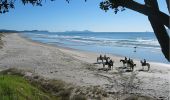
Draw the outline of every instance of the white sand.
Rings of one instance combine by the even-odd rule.
[[[71,83],[77,86],[98,86],[100,87],[112,95],[112,94],[119,93],[123,95],[118,97],[119,99],[123,98],[125,94],[126,95],[130,93],[133,94],[138,94],[143,96],[147,96],[159,99],[163,98],[165,100],[170,100],[170,65],[166,64],[150,62],[151,68],[150,72],[144,71],[137,71],[142,68],[140,61],[134,60],[137,65],[134,72],[124,72],[124,69],[118,68],[124,66],[120,63],[120,59],[124,59],[124,58],[108,54],[115,62],[113,70],[106,72],[97,69],[102,68],[102,65],[96,64],[92,64],[96,62],[96,59],[99,54],[95,53],[76,50],[58,47],[53,46],[40,43],[33,42],[21,37],[17,34],[8,34],[3,37],[4,45],[3,49],[0,49],[0,69],[12,68],[13,67],[22,69],[34,72],[44,77],[52,79],[60,79],[66,82]]]

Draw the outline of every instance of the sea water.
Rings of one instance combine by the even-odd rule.
[[[75,49],[88,51],[95,52],[102,54],[112,54],[122,56],[122,58],[126,56],[127,57],[133,58],[141,60],[145,59],[148,61],[160,62],[165,63],[169,63],[165,58],[162,52],[159,44],[153,32],[24,32],[24,36],[32,40],[44,43],[56,45],[60,46],[67,47]]]

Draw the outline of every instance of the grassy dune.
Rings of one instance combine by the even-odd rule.
[[[70,98],[71,94],[71,92],[74,88],[73,89],[72,85],[66,84],[65,82],[58,80],[46,80],[40,77],[35,75],[31,76],[25,76],[22,72],[24,71],[13,68],[5,70],[4,70],[0,72],[0,100],[86,100],[85,96],[81,95],[72,95],[72,98]]]
[[[30,100],[53,100],[58,98],[56,97],[50,96],[50,95],[44,92],[40,89],[30,84],[29,83],[27,80],[20,76],[14,75],[0,75],[0,100],[27,100],[25,99]]]

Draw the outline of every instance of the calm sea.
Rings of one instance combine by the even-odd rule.
[[[56,45],[66,47],[73,48],[75,49],[88,51],[101,53],[102,54],[112,54],[122,56],[124,57],[125,56],[137,59],[145,59],[149,61],[160,62],[164,63],[168,63],[168,62],[164,57],[161,51],[160,46],[153,32],[25,32],[24,35],[25,36],[30,39],[36,41],[44,43]]]

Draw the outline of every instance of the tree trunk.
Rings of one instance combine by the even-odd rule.
[[[163,53],[165,57],[169,62],[170,60],[170,39],[165,27],[161,21],[157,20],[155,20],[152,16],[148,16],[148,18],[151,24],[155,34],[161,47]],[[151,9],[156,15],[158,11],[159,13],[159,9],[158,5],[157,0],[145,0],[145,4],[148,5],[152,6],[151,7]]]
[[[162,49],[162,51],[165,57],[169,62],[170,60],[170,39],[168,34],[164,26],[161,24],[156,20],[152,19],[152,17],[148,17],[149,20],[151,24],[155,34]]]
[[[170,4],[169,0],[166,0],[167,7],[170,14]]]

